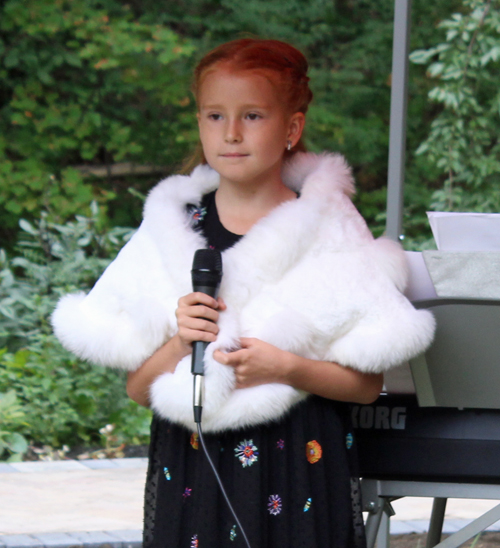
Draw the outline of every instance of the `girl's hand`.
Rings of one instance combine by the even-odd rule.
[[[178,337],[187,354],[191,352],[191,344],[195,341],[214,342],[219,330],[217,323],[219,316],[219,311],[225,310],[226,306],[224,302],[221,298],[215,299],[208,295],[200,292],[194,292],[179,299],[176,314],[178,329]]]
[[[213,353],[214,359],[225,365],[231,366],[235,369],[236,383],[236,388],[247,388],[253,386],[274,382],[281,383],[287,383],[286,378],[289,371],[289,365],[291,354],[272,345],[255,338],[241,338],[241,349],[236,351],[227,353],[217,350]]]
[[[279,383],[286,384],[313,394],[334,400],[366,404],[372,403],[379,396],[383,383],[383,374],[365,373],[333,362],[308,359],[280,349],[272,345],[255,338],[241,338],[241,350],[227,353],[217,350],[213,355],[216,360],[223,364],[233,367],[235,371],[236,381],[236,388],[245,388],[268,383]]]

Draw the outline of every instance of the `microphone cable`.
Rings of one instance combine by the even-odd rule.
[[[221,479],[206,447],[202,432],[201,423],[197,421],[197,427],[199,439],[205,455],[211,467],[225,500],[230,511],[236,523],[240,530],[245,541],[247,547],[251,548],[250,544],[244,529],[240,522],[236,513],[230,501],[223,484]]]

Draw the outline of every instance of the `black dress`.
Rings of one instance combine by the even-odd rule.
[[[253,548],[364,548],[365,540],[356,463],[356,449],[350,422],[349,405],[315,396],[311,396],[292,408],[285,418],[267,424],[226,432],[218,435],[204,434],[205,442],[235,510]],[[153,419],[145,501],[144,548],[234,548],[246,546],[242,535],[226,505],[210,466],[203,453],[196,434],[155,415]],[[201,207],[188,206],[196,228],[202,230],[210,246],[222,250],[233,245],[241,237],[227,231],[220,223],[214,201],[214,192],[204,197]]]

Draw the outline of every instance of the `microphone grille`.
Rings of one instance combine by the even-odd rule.
[[[218,272],[222,272],[222,259],[220,251],[213,249],[200,249],[195,252],[192,270],[209,270]]]

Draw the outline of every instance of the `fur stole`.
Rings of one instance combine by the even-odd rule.
[[[333,361],[366,372],[381,372],[423,351],[432,341],[435,320],[427,310],[417,311],[402,294],[407,278],[407,269],[403,252],[397,244],[385,238],[374,239],[349,198],[355,190],[350,170],[342,156],[299,153],[284,166],[283,179],[289,187],[300,192],[300,198],[283,204],[262,219],[234,246],[223,253],[223,277],[220,294],[229,308],[220,315],[218,340],[208,347],[206,354],[206,392],[203,416],[204,430],[208,432],[254,425],[281,417],[295,403],[308,395],[287,385],[269,384],[235,391],[233,369],[215,361],[211,355],[216,348],[226,350],[238,348],[239,337],[254,337],[307,358]],[[82,293],[62,297],[52,317],[55,332],[63,345],[82,358],[104,365],[135,370],[176,332],[175,312],[178,299],[191,291],[190,270],[195,250],[206,246],[202,236],[191,228],[185,207],[187,203],[199,204],[202,196],[218,187],[218,175],[207,166],[198,166],[190,176],[173,176],[159,183],[151,192],[145,204],[143,223],[87,296]],[[174,373],[165,373],[156,380],[151,389],[152,406],[160,415],[192,429],[192,380],[189,355],[179,363]]]

